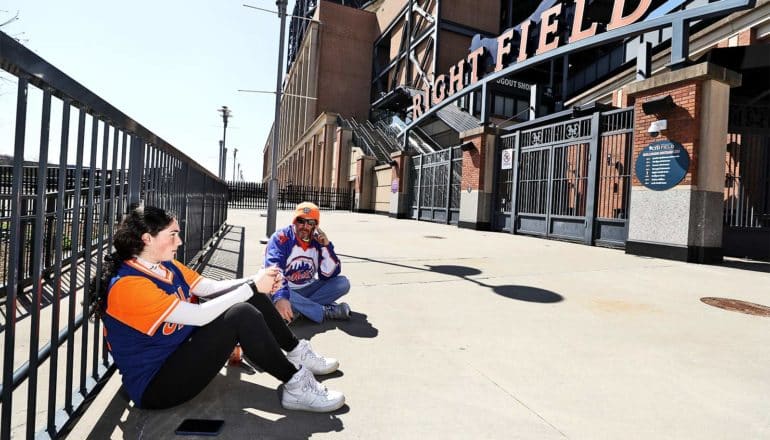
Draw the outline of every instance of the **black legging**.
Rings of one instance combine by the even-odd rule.
[[[234,305],[214,320],[198,329],[170,355],[150,382],[142,397],[141,408],[162,409],[178,405],[194,397],[216,376],[237,343],[240,343],[245,355],[262,369],[285,383],[298,371],[286,358],[281,349],[290,351],[297,346],[298,340],[287,326],[267,296],[261,293],[256,292],[248,301]]]

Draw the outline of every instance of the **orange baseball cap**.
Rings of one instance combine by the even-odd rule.
[[[303,202],[298,204],[295,210],[295,214],[293,222],[298,218],[310,219],[314,219],[318,223],[320,223],[320,211],[317,205],[310,202]]]

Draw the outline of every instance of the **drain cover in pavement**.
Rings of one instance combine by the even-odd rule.
[[[700,300],[706,304],[727,310],[740,312],[746,314],[766,317],[770,317],[770,307],[762,305],[744,301],[733,299],[713,297],[705,297]]]

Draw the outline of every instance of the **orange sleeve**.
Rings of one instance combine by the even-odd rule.
[[[176,260],[173,260],[173,264],[181,271],[186,282],[190,288],[190,291],[192,291],[197,283],[203,278],[202,276],[182,263]]]
[[[159,288],[151,280],[138,276],[127,276],[116,281],[109,292],[106,311],[110,316],[142,333],[152,336],[178,304],[180,300],[177,295],[171,295]]]

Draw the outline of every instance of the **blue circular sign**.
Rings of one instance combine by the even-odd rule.
[[[646,187],[650,189],[660,191],[669,189],[677,185],[685,176],[689,167],[690,158],[686,149],[679,143],[667,140],[650,143],[640,152],[636,159],[635,169],[638,180]]]

